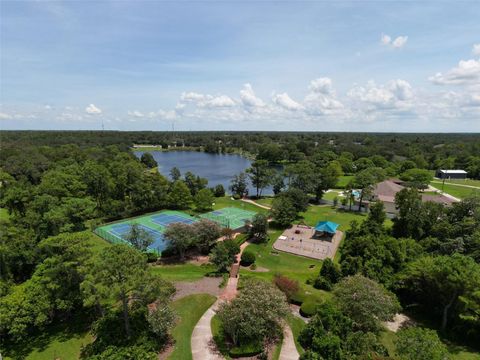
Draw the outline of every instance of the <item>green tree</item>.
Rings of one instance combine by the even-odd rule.
[[[178,253],[181,261],[185,260],[185,253],[188,248],[195,244],[196,236],[194,228],[192,225],[181,223],[173,223],[168,225],[164,233],[164,237],[169,243],[169,247]]]
[[[238,296],[230,302],[221,303],[218,313],[224,332],[235,345],[257,343],[261,343],[265,340],[278,338],[281,332],[281,327],[280,322],[289,312],[285,295],[273,285],[264,281],[251,279],[247,281],[244,287]]]
[[[220,226],[216,222],[206,219],[202,219],[196,222],[191,226],[193,226],[196,240],[195,243],[198,248],[202,253],[207,254],[210,250],[216,243],[218,238],[222,235],[222,230]]]
[[[214,187],[213,192],[215,197],[224,197],[225,195],[225,189],[222,184],[219,184]]]
[[[236,261],[236,255],[239,251],[238,245],[237,245],[231,240],[224,240],[226,241],[221,241],[216,244],[213,248],[210,254],[210,262],[214,264],[219,272],[226,272],[231,265]]]
[[[173,167],[170,171],[170,176],[173,182],[179,181],[181,177],[181,173],[180,171],[177,167]]]
[[[471,301],[479,303],[475,293],[480,287],[480,266],[472,258],[458,254],[454,254],[450,256],[422,257],[411,263],[399,275],[396,287],[400,291],[405,302],[416,302],[421,304],[425,311],[432,316],[436,316],[441,324],[441,330],[445,331],[450,321],[458,321],[462,314],[464,308],[460,305]]]
[[[145,152],[141,155],[141,159],[140,160],[146,167],[151,169],[157,167],[158,165],[154,158],[150,152]]]
[[[395,295],[376,282],[360,275],[356,275],[343,278],[334,288],[334,297],[343,313],[350,317],[354,322],[354,327],[359,330],[377,332],[381,327],[380,322],[390,320],[396,312],[400,311],[400,306]]]
[[[373,185],[381,181],[385,178],[385,173],[383,169],[374,167],[369,167],[362,170],[355,175],[354,182],[354,186],[361,190],[359,201],[358,211],[361,211],[363,200],[366,197],[370,196],[373,189]]]
[[[188,209],[192,202],[192,197],[191,193],[189,189],[183,181],[179,180],[173,183],[167,197],[167,200],[171,208],[180,209]]]
[[[396,349],[397,354],[404,360],[422,360],[426,359],[433,360],[445,360],[450,359],[447,348],[441,341],[436,332],[437,331],[418,327],[410,327],[405,329],[401,329],[397,334]]]
[[[407,185],[415,188],[424,190],[424,189],[428,188],[429,183],[433,180],[433,175],[429,170],[423,169],[412,168],[407,170],[401,174],[400,178],[408,183]]]
[[[294,204],[289,198],[283,197],[275,197],[272,204],[271,214],[275,222],[281,226],[287,226],[291,224],[296,218],[298,214]]]
[[[108,247],[98,255],[98,258],[93,261],[83,288],[87,296],[87,305],[93,296],[100,301],[103,305],[120,303],[122,312],[125,333],[128,339],[132,336],[130,322],[129,307],[135,304],[138,306],[145,306],[160,298],[161,299],[169,298],[174,292],[173,286],[149,272],[145,255],[125,244],[115,244]]]
[[[251,165],[251,167],[246,170],[252,184],[256,190],[256,197],[258,198],[261,196],[263,189],[271,184],[271,181],[274,174],[272,169],[270,168],[267,160],[255,160]]]
[[[249,229],[249,235],[257,241],[260,242],[264,242],[268,240],[268,217],[263,214],[256,214],[253,218],[251,225]]]
[[[231,182],[230,189],[232,193],[235,198],[242,198],[247,195],[248,195],[248,192],[247,177],[245,173],[242,172],[234,176]]]
[[[126,236],[125,240],[129,242],[133,247],[142,252],[145,252],[148,248],[153,242],[153,237],[136,223],[135,223],[130,226],[130,230]]]
[[[314,283],[314,287],[321,289],[327,290],[331,290],[332,286],[338,282],[341,278],[341,274],[340,270],[336,264],[329,258],[328,258],[323,261],[321,269],[317,278]]]
[[[197,211],[207,211],[212,209],[212,205],[214,200],[214,197],[210,189],[204,189],[200,190],[196,195],[195,194],[194,201]]]

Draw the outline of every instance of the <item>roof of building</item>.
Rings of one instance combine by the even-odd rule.
[[[444,170],[443,169],[439,170],[439,171],[446,174],[466,174],[468,173],[464,170],[457,169],[455,170]]]
[[[423,194],[422,197],[422,201],[425,202],[429,201],[432,202],[439,203],[445,205],[449,205],[456,202],[454,199],[453,201],[453,199],[441,194],[439,195],[433,195]]]
[[[396,193],[400,191],[405,187],[391,180],[386,180],[376,184],[373,191],[374,195],[381,201],[386,202],[394,202]]]
[[[336,231],[339,225],[339,224],[329,221],[319,221],[315,228],[316,231],[320,231],[329,233],[334,234]]]

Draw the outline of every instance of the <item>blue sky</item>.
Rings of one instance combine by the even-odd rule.
[[[0,129],[100,129],[103,123],[107,130],[169,130],[174,125],[177,130],[298,130],[321,131],[476,131],[480,131],[480,2],[388,1],[321,2],[211,1],[196,2],[126,1],[1,1]]]

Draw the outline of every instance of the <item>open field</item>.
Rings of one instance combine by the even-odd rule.
[[[462,179],[454,179],[450,180],[445,180],[445,183],[462,185],[475,186],[480,188],[480,180],[470,179],[460,180]],[[437,182],[441,182],[443,181],[439,179],[435,179],[432,181]]]
[[[216,198],[215,199],[214,210],[221,209],[227,207],[234,207],[245,210],[252,211],[259,213],[264,213],[264,214],[268,213],[268,209],[263,209],[259,207],[249,203],[244,202],[240,200],[232,200],[231,197],[227,196],[226,197]]]
[[[192,281],[197,280],[203,278],[207,274],[215,270],[213,266],[208,264],[202,265],[197,265],[189,263],[173,265],[155,265],[151,266],[151,271],[155,274],[160,276],[164,279],[170,281]]]
[[[455,184],[449,183],[445,183],[443,186],[441,181],[434,181],[430,183],[433,187],[434,187],[440,190],[443,188],[444,192],[445,192],[451,195],[460,199],[462,199],[468,197],[472,195],[480,195],[480,189],[477,189],[468,187],[460,186]]]
[[[340,177],[336,185],[337,188],[345,188],[347,185],[354,177],[353,175],[345,175]]]
[[[324,194],[322,198],[323,199],[333,201],[335,197],[337,197],[340,203],[341,198],[340,193],[344,191],[341,189],[330,189],[330,191]]]
[[[174,349],[168,358],[173,360],[178,359],[187,360],[192,359],[191,350],[191,337],[193,329],[200,318],[209,307],[214,303],[216,299],[214,296],[206,294],[196,294],[187,296],[174,302],[172,306],[178,317],[178,321],[173,330],[172,335],[175,341]]]
[[[255,200],[255,202],[259,203],[259,204],[271,207],[273,201],[273,197],[265,197]]]

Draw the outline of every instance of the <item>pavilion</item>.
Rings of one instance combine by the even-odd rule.
[[[319,222],[318,222],[314,229],[315,229],[315,235],[319,235],[321,236],[326,233],[331,235],[335,234],[339,225],[339,224],[329,221],[321,221]]]

